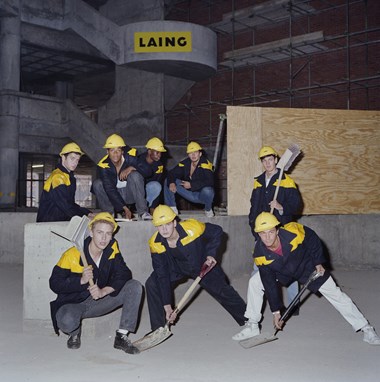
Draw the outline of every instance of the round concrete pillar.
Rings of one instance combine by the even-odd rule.
[[[0,90],[8,89],[13,90],[19,90],[20,78],[20,20],[19,15],[11,17],[1,17],[0,22]]]
[[[19,150],[18,142],[19,138],[19,111],[17,98],[6,93],[7,90],[19,91],[20,77],[20,16],[18,11],[19,1],[12,2],[12,6],[9,12],[4,12],[0,20],[0,123],[0,208],[14,208],[16,205],[16,194],[18,174]]]

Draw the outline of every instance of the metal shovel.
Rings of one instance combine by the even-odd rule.
[[[141,351],[143,351],[153,347],[161,343],[171,336],[172,334],[169,327],[170,323],[167,321],[164,327],[160,327],[149,334],[140,339],[135,341],[133,344],[135,346]],[[203,277],[215,266],[215,263],[209,265],[205,262],[202,266],[199,276],[195,279],[184,295],[173,312],[177,313],[181,310],[188,300],[190,296]]]
[[[261,333],[260,335],[256,336],[243,340],[239,341],[239,343],[242,347],[247,349],[253,347],[266,343],[274,341],[278,339],[277,334],[280,329],[276,329],[273,335],[268,334],[270,333]],[[315,270],[309,277],[309,278],[298,293],[291,302],[281,317],[279,321],[284,321],[288,318],[289,314],[294,306],[299,300],[302,295],[307,288],[309,284],[321,276],[323,275]]]
[[[51,231],[51,232],[69,241],[77,248],[80,253],[81,259],[84,267],[88,267],[88,263],[83,250],[83,244],[86,237],[89,236],[88,227],[90,219],[85,215],[81,217],[77,216],[72,217],[69,223],[64,232],[60,231],[61,230]],[[94,285],[93,281],[91,278],[89,281],[90,286]]]

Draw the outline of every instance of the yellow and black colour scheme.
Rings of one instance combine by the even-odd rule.
[[[108,154],[98,162],[98,174],[103,184],[104,189],[110,201],[114,207],[115,211],[122,211],[125,204],[125,202],[120,194],[117,190],[118,174],[115,166],[110,159]],[[135,167],[138,172],[145,178],[151,175],[150,170],[137,158],[137,150],[128,146],[124,146],[123,163],[120,172],[130,166]],[[117,139],[113,139],[114,144],[118,143]],[[112,145],[112,142],[108,144]]]
[[[169,171],[167,177],[167,181],[168,185],[171,183],[175,183],[176,179],[181,179],[181,180],[190,182],[191,186],[191,191],[199,191],[205,187],[214,187],[214,169],[212,164],[207,158],[204,153],[200,158],[197,167],[193,173],[191,177],[190,176],[191,162],[190,158],[187,158],[178,163],[173,169]]]
[[[278,183],[278,173],[274,174],[270,180],[268,186],[266,186],[265,172],[264,172],[254,180],[253,190],[250,198],[251,206],[249,216],[249,224],[256,239],[259,237],[254,231],[254,224],[257,217],[261,212],[270,212],[270,207],[269,203],[273,200],[276,187]],[[273,213],[280,223],[284,225],[294,220],[296,215],[301,213],[302,205],[302,200],[298,189],[293,179],[284,173],[281,180],[277,200],[283,207],[283,211],[282,216],[276,208]]]
[[[82,216],[90,214],[90,210],[82,207],[75,203],[76,181],[73,171],[68,171],[65,167],[60,164],[50,175],[44,184],[44,188],[40,199],[40,203],[37,215],[37,222],[64,221],[69,221],[74,216]]]
[[[83,264],[79,252],[74,246],[65,251],[54,268],[51,276],[49,280],[50,289],[57,294],[57,299],[51,302],[51,315],[55,331],[58,335],[58,329],[56,319],[56,313],[61,306],[71,303],[79,303],[87,299],[90,295],[88,288],[89,284],[80,285],[80,281],[83,270]],[[108,245],[104,250],[98,267],[92,259],[89,253],[88,248],[91,241],[89,236],[84,242],[84,252],[89,266],[93,267],[94,281],[101,289],[107,286],[111,286],[115,291],[110,294],[110,296],[116,296],[120,291],[128,280],[132,279],[132,275],[121,254],[116,240],[112,239]]]
[[[217,251],[221,243],[223,232],[221,227],[214,224],[201,222],[194,219],[191,219],[177,223],[176,229],[179,235],[177,246],[173,248],[169,247],[166,239],[157,232],[148,240],[152,259],[153,272],[146,283],[147,296],[152,330],[165,325],[165,320],[163,305],[172,304],[173,290],[179,281],[185,278],[190,278],[194,279],[198,276],[202,266],[208,256],[217,257]],[[242,326],[245,321],[244,314],[246,306],[244,301],[234,289],[227,283],[225,274],[218,265],[201,280],[200,285],[210,293],[233,317]]]
[[[260,239],[256,243],[253,256],[255,263],[258,267],[265,290],[265,294],[267,298],[272,312],[278,311],[283,308],[282,296],[279,286],[288,286],[297,279],[302,285],[307,281],[311,273],[315,270],[315,266],[326,263],[326,259],[323,252],[323,248],[320,240],[316,233],[311,229],[298,223],[292,222],[278,229],[278,236],[281,243],[282,255],[269,250]],[[331,275],[327,269],[325,274],[310,284],[308,288],[315,294],[320,287],[327,279]]]

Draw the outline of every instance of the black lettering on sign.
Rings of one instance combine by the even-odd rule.
[[[179,38],[178,39],[178,45],[182,47],[187,45],[187,42],[185,37],[181,37]]]

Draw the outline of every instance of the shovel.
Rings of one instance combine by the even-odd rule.
[[[90,221],[88,217],[84,215],[83,217],[75,216],[71,218],[69,224],[64,232],[60,231],[50,231],[53,233],[69,241],[77,248],[80,253],[81,259],[84,267],[88,267],[88,263],[83,250],[83,244],[84,240],[88,235],[88,225],[89,221]],[[95,285],[91,278],[89,281],[90,286]]]
[[[261,333],[260,335],[256,336],[243,340],[239,341],[239,343],[242,347],[246,349],[277,340],[279,338],[276,336],[279,329],[276,329],[273,335],[271,335],[268,333]],[[288,318],[289,314],[294,306],[299,300],[302,295],[307,288],[309,284],[321,276],[323,275],[315,270],[309,277],[307,281],[298,293],[291,302],[281,317],[279,321],[284,321]]]
[[[161,343],[171,336],[172,334],[169,327],[169,321],[167,321],[164,327],[160,327],[149,334],[140,339],[135,341],[133,344],[135,346],[141,351],[149,349]],[[181,310],[188,300],[190,296],[203,277],[215,266],[215,262],[209,265],[205,262],[202,266],[200,273],[188,289],[177,305],[174,311],[176,314]]]
[[[280,170],[279,175],[277,181],[277,185],[275,191],[274,198],[273,196],[273,201],[277,200],[278,193],[279,191],[280,185],[284,171],[287,171],[290,167],[295,159],[300,153],[301,152],[299,146],[296,144],[291,144],[286,150],[282,156],[276,166]],[[273,206],[270,211],[272,214],[274,210]]]

